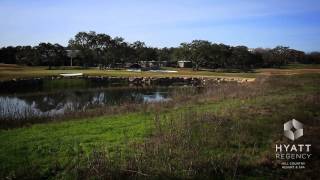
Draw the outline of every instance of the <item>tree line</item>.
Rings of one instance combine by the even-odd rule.
[[[214,69],[219,68],[248,69],[260,67],[278,67],[292,63],[320,63],[320,52],[305,53],[301,51],[282,46],[278,46],[271,49],[258,48],[254,49],[250,49],[245,46],[231,46],[223,44],[218,44],[203,40],[197,40],[187,43],[181,43],[179,47],[163,48],[148,47],[143,41],[138,41],[131,43],[126,42],[122,37],[112,37],[106,34],[91,31],[89,32],[79,32],[70,40],[67,47],[58,44],[42,43],[36,46],[28,46],[4,47],[0,49],[0,63],[16,64],[20,64],[32,66],[48,66],[50,70],[52,66],[66,66],[70,65],[70,58],[73,57],[73,65],[88,67],[97,66],[103,66],[111,68],[118,67],[122,67],[127,63],[138,63],[142,61],[166,61],[169,66],[176,66],[177,61],[183,60],[192,62],[193,69],[198,70],[204,68]]]

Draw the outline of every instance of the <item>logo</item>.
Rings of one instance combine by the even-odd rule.
[[[275,155],[276,159],[280,162],[282,168],[285,169],[304,169],[307,167],[306,165],[312,158],[311,148],[311,144],[305,143],[307,144],[286,143],[283,143],[279,144],[275,144]],[[295,119],[293,119],[283,124],[284,130],[284,136],[293,141],[303,136],[303,124]]]
[[[285,123],[284,124],[284,136],[285,136],[291,140],[293,141],[297,139],[302,136],[303,136],[303,124],[300,122],[294,119],[293,119]]]

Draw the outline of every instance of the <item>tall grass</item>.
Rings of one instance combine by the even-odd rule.
[[[0,98],[0,129],[5,128],[21,127],[21,126],[42,122],[44,119],[49,120],[50,118],[50,114],[48,113],[41,113],[35,110],[29,106],[25,106],[20,104],[22,102],[16,101],[10,101],[8,98],[4,97],[5,98]]]
[[[194,96],[188,96],[182,93],[191,94],[187,91],[177,90],[177,100],[170,103],[174,107],[181,103],[202,104],[208,101],[217,101],[234,99],[234,103],[228,103],[226,107],[217,111],[205,110],[197,108],[187,108],[182,111],[167,114],[163,113],[164,109],[154,104],[153,132],[150,138],[141,143],[127,144],[130,148],[130,152],[119,151],[117,156],[108,155],[108,150],[93,151],[85,166],[76,170],[76,174],[80,179],[93,177],[116,179],[120,178],[141,179],[190,179],[210,179],[215,178],[232,179],[245,178],[249,176],[267,178],[278,177],[301,177],[305,176],[316,177],[315,173],[309,170],[297,172],[280,172],[278,163],[273,156],[272,142],[275,135],[279,139],[277,126],[287,119],[292,117],[303,118],[309,118],[309,125],[319,124],[315,120],[318,116],[312,116],[309,112],[316,112],[320,105],[317,100],[320,96],[316,93],[301,95],[297,91],[287,91],[287,98],[275,96],[282,91],[275,91],[275,84],[281,90],[284,85],[296,90],[301,89],[300,83],[306,79],[286,80],[276,78],[274,79],[261,79],[254,85],[225,84],[206,88],[202,94]],[[320,165],[312,164],[316,167],[311,167],[314,171]],[[265,96],[262,101],[258,98]],[[283,106],[289,102],[291,105]],[[293,92],[297,95],[290,96]],[[270,96],[273,92],[275,97]],[[236,108],[231,108],[235,104]]]
[[[37,166],[28,161],[28,169],[33,169],[34,173],[28,173],[24,167],[21,171],[16,170],[12,175],[6,173],[6,177],[22,178],[27,177],[33,178],[80,179],[225,179],[238,179],[255,178],[272,179],[302,177],[317,178],[316,170],[320,167],[317,159],[311,162],[309,169],[295,172],[279,170],[279,163],[274,157],[274,143],[287,142],[282,136],[282,123],[292,118],[305,119],[306,131],[310,133],[307,139],[298,142],[319,143],[319,132],[320,84],[318,74],[291,78],[275,77],[261,78],[252,84],[242,84],[232,83],[212,84],[201,89],[201,93],[197,94],[193,89],[178,89],[173,92],[173,100],[168,102],[141,104],[124,104],[112,110],[98,109],[92,110],[91,114],[84,111],[84,115],[92,116],[101,115],[106,113],[113,114],[140,111],[152,116],[151,123],[145,126],[151,126],[151,131],[149,136],[141,141],[133,141],[127,131],[123,129],[123,134],[125,138],[124,145],[111,147],[106,144],[94,145],[89,153],[81,146],[81,142],[75,142],[65,154],[66,161],[62,162],[53,158],[51,168],[44,173],[39,170]],[[320,150],[316,147],[313,152],[315,158],[320,157]]]

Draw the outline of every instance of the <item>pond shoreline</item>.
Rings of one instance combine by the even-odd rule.
[[[34,78],[20,78],[0,81],[0,90],[8,88],[13,86],[13,89],[16,85],[23,86],[29,86],[36,85],[40,83],[45,80],[68,79],[85,79],[90,80],[94,82],[101,82],[113,84],[124,83],[122,84],[137,85],[163,85],[180,84],[184,84],[196,86],[205,86],[212,83],[231,82],[243,83],[250,82],[254,82],[255,78],[230,77],[205,77],[207,76],[199,77],[142,77],[125,77],[103,76],[88,76],[84,75],[84,76],[71,77],[53,76],[42,77]]]

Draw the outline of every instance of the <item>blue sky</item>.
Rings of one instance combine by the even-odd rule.
[[[314,0],[233,0],[229,1],[217,0],[106,0],[57,0],[53,1],[35,0],[0,0],[0,46],[19,45],[35,45],[41,42],[59,43],[67,46],[67,41],[80,31],[94,31],[108,34],[112,36],[120,36],[131,42],[138,40],[144,41],[149,46],[163,47],[177,46],[182,42],[189,42],[194,39],[203,39],[218,43],[223,43],[231,45],[245,45],[249,47],[273,47],[277,45],[285,45],[308,52],[313,51],[320,51],[320,0]]]

